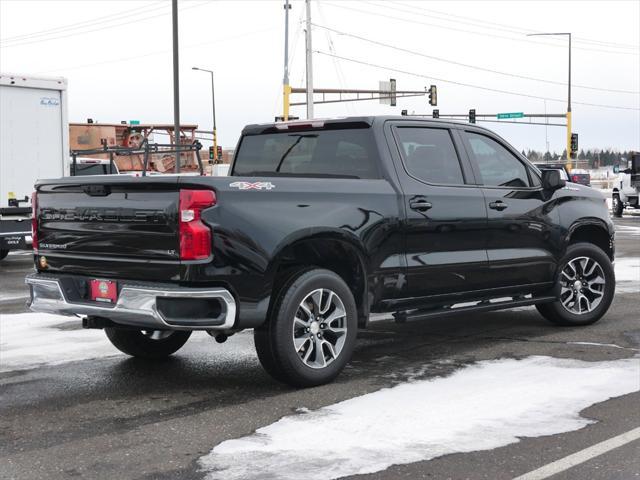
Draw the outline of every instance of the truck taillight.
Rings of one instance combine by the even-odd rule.
[[[181,189],[179,195],[179,224],[180,246],[180,260],[195,260],[206,259],[211,255],[212,249],[212,233],[210,228],[201,221],[201,213],[203,209],[216,205],[216,197],[214,192],[210,190],[199,190]]]
[[[573,175],[572,178],[572,182],[574,183],[578,183],[578,181],[579,177],[577,175]]]
[[[32,245],[34,253],[37,254],[38,252],[37,221],[38,214],[37,209],[37,192],[34,191],[32,194],[31,201],[32,217],[31,221],[32,235]]]

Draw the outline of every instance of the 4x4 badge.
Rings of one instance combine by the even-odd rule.
[[[240,181],[238,182],[232,182],[229,186],[233,188],[237,188],[240,190],[264,190],[262,189],[270,190],[276,187],[270,182],[252,182]]]

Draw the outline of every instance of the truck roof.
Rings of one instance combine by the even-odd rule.
[[[34,88],[54,90],[67,90],[67,79],[63,77],[52,77],[16,74],[8,73],[0,73],[0,85],[13,86],[18,86],[28,88]]]
[[[377,116],[359,116],[343,117],[321,118],[309,120],[296,120],[284,122],[274,122],[259,124],[251,124],[244,127],[242,134],[255,134],[273,132],[280,130],[285,130],[291,127],[303,127],[308,126],[312,128],[321,128],[327,125],[333,125],[340,129],[340,124],[344,124],[344,128],[348,128],[347,125],[356,127],[358,125],[362,128],[366,126],[373,126],[374,123],[383,122],[390,120],[401,121],[421,121],[443,125],[472,125],[475,127],[486,130],[486,128],[473,124],[458,120],[446,119],[435,119],[427,115],[381,115]]]

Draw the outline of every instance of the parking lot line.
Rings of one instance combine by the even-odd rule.
[[[537,469],[515,478],[512,480],[541,480],[546,479],[554,475],[622,446],[634,441],[640,439],[640,427],[634,429],[617,436],[591,446],[575,453],[543,466]]]

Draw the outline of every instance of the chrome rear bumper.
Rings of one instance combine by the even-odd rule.
[[[233,328],[236,315],[236,302],[231,293],[223,288],[192,288],[123,284],[115,304],[98,305],[94,302],[80,301],[70,301],[65,294],[61,281],[55,277],[39,274],[31,274],[26,277],[25,282],[30,286],[31,296],[29,307],[33,311],[73,316],[88,315],[106,318],[120,324],[145,328],[183,330],[229,330]],[[215,302],[220,307],[206,311],[210,316],[200,316],[192,321],[188,319],[169,315],[157,306],[159,297],[168,301],[201,300]],[[171,312],[175,313],[175,306]]]

